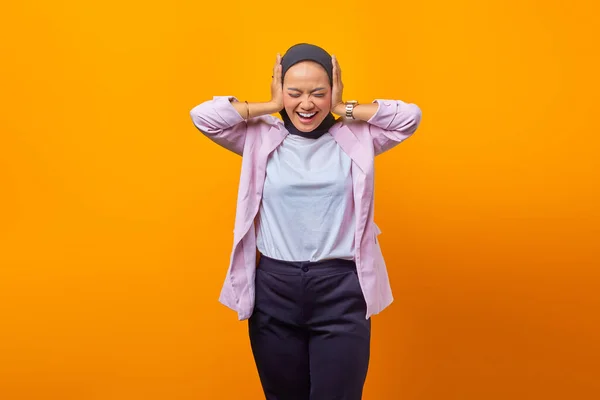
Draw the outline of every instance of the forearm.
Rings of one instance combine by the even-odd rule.
[[[241,102],[233,100],[231,103],[232,105],[242,118],[247,119],[260,116],[273,114],[280,111],[279,107],[275,104],[271,102]]]
[[[373,117],[377,111],[379,107],[379,103],[367,103],[363,104],[359,104],[354,107],[353,114],[354,119],[359,120],[365,121],[369,121]],[[331,111],[340,116],[345,116],[346,112],[344,103],[340,103]]]

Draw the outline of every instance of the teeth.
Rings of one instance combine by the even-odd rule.
[[[316,113],[316,112],[314,113],[309,113],[311,114],[303,113],[299,113],[299,115],[303,116],[301,117],[309,118],[315,115]]]

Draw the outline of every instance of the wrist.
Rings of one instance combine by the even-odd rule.
[[[267,104],[270,111],[269,114],[274,114],[280,112],[284,107],[276,102],[272,101],[271,101],[267,103]]]
[[[345,107],[346,107],[345,102],[342,101],[337,104],[332,108],[332,112],[337,115],[341,116],[345,116],[346,112]]]

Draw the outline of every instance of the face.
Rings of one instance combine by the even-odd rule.
[[[294,65],[288,69],[285,75],[283,85],[283,99],[284,107],[290,119],[296,128],[303,132],[309,132],[317,128],[330,112],[331,104],[331,89],[328,76],[324,68],[315,62],[305,61]]]

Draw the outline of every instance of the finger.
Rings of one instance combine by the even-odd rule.
[[[277,66],[276,66],[273,77],[273,82],[278,85],[281,85],[282,83],[282,67],[283,66],[279,65]]]
[[[281,58],[279,53],[277,53],[276,57],[276,61],[273,68],[273,76],[274,76],[276,71],[278,67],[281,63]]]
[[[277,53],[276,60],[276,64],[275,64],[273,76],[275,80],[278,80],[280,76],[281,70],[281,57],[280,53]]]
[[[332,83],[337,86],[338,78],[338,73],[335,61],[333,63]]]

